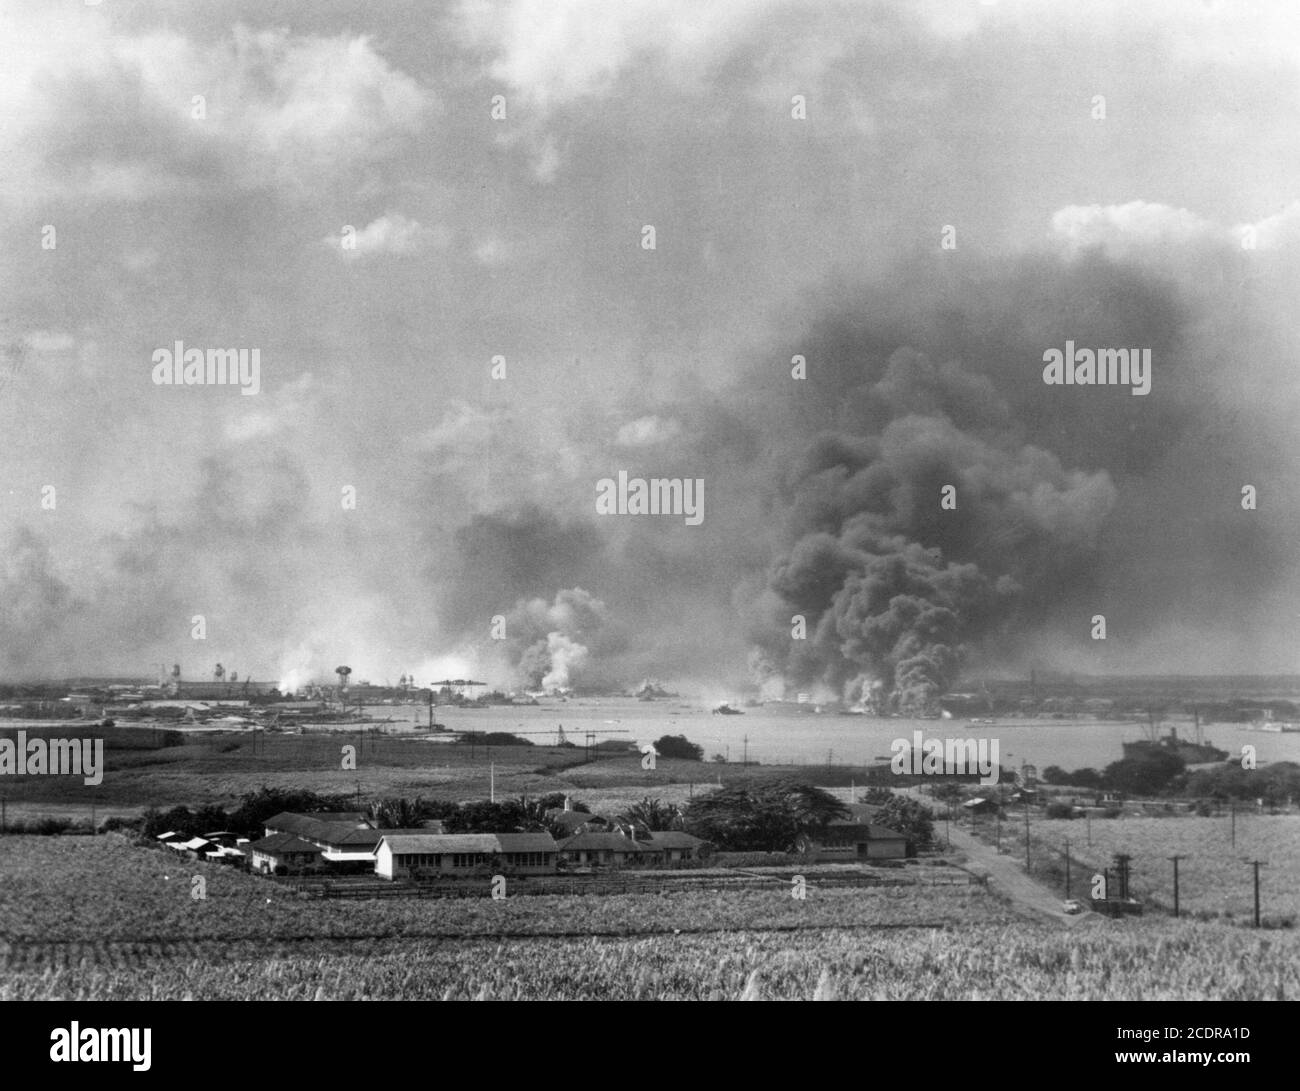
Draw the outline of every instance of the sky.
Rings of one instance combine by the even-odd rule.
[[[155,673],[161,663],[207,678],[218,661],[246,678],[301,681],[350,663],[355,681],[473,675],[507,687],[529,684],[823,687],[852,696],[873,680],[945,688],[970,672],[1294,672],[1300,643],[1296,324],[1300,206],[1300,9],[1286,3],[952,2],[907,3],[647,2],[167,2],[7,0],[0,12],[0,659],[0,678]],[[1043,383],[1044,352],[1077,344],[1152,350],[1152,392]],[[702,480],[704,518],[597,514],[597,482],[619,474]],[[259,350],[259,388],[155,383],[155,352],[183,346]]]

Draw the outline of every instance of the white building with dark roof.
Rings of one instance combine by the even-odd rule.
[[[376,874],[389,879],[408,877],[417,873],[456,876],[471,875],[476,868],[491,864],[518,874],[550,874],[557,869],[558,847],[549,833],[438,834],[421,831],[379,831],[381,836],[374,854]]]

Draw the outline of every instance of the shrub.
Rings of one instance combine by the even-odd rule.
[[[1069,819],[1073,817],[1073,809],[1072,805],[1062,802],[1050,802],[1046,808],[1046,817],[1050,819]]]
[[[508,732],[467,732],[456,739],[457,745],[510,746],[526,746],[530,747],[534,745],[532,741]]]
[[[665,735],[654,741],[655,749],[659,756],[700,762],[703,758],[703,747],[690,741],[683,735]]]

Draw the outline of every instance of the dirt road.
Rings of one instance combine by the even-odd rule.
[[[965,868],[975,874],[989,876],[989,888],[1010,898],[1015,907],[1038,919],[1047,918],[1072,927],[1090,916],[1090,912],[1074,915],[1065,913],[1062,908],[1063,897],[1045,888],[1025,874],[1020,864],[1011,856],[998,854],[994,848],[977,840],[965,830],[954,825],[950,832],[952,847],[966,856]],[[1080,884],[1084,881],[1085,876],[1079,875]]]

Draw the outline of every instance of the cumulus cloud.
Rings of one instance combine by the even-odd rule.
[[[207,44],[164,30],[126,31],[97,10],[12,10],[0,18],[0,34],[21,45],[0,77],[0,107],[8,120],[0,129],[0,193],[11,200],[53,193],[92,199],[133,200],[224,185],[301,187],[392,152],[397,141],[418,131],[434,101],[425,88],[387,62],[364,35],[313,36],[237,25],[223,39]]]
[[[771,2],[693,3],[689,0],[629,0],[616,4],[585,0],[558,5],[540,0],[465,0],[458,10],[458,27],[464,41],[486,53],[489,75],[510,87],[531,107],[544,110],[607,91],[630,65],[647,58],[665,64],[674,77],[687,78],[701,66],[720,65],[747,31],[762,20]]]

